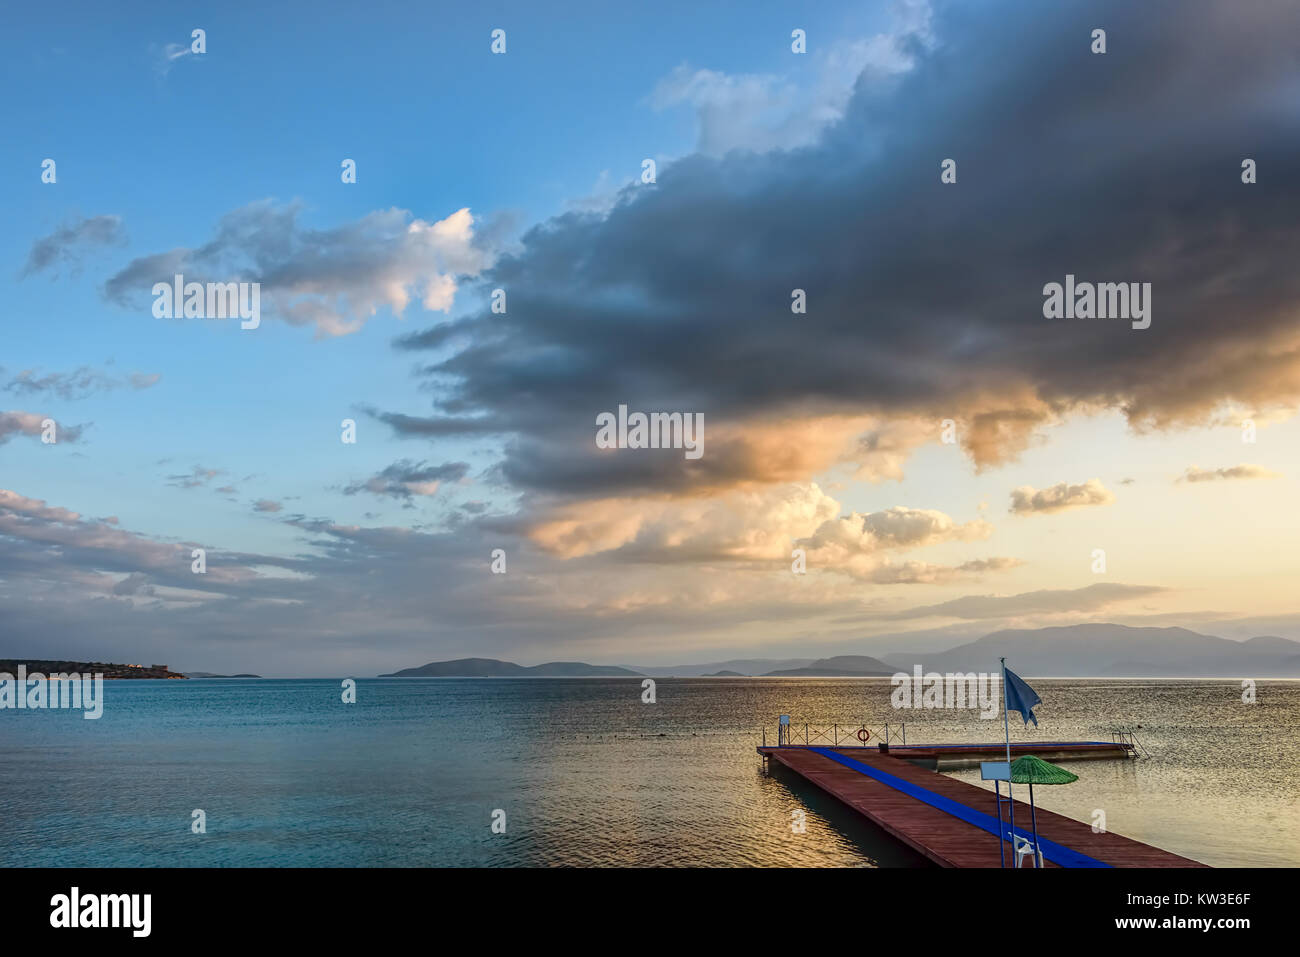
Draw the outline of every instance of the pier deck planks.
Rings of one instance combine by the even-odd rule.
[[[815,752],[797,747],[759,747],[760,752],[832,795],[940,867],[999,867],[999,840],[994,835]],[[1091,826],[1038,807],[1038,835],[1116,867],[1205,867],[1198,862],[1113,833],[1094,833]],[[996,813],[994,792],[915,765],[871,748],[845,747],[831,749],[845,756],[995,817]],[[1016,797],[1016,829],[1030,830],[1030,805]],[[1016,785],[1016,794],[1028,796],[1026,785]],[[1011,862],[1010,845],[1005,844],[1009,866]]]

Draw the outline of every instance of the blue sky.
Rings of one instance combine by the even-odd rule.
[[[1299,470],[1300,346],[1294,339],[1294,60],[1284,42],[1296,15],[1282,9],[1241,17],[1216,0],[1157,16],[1116,3],[893,3],[546,4],[372,4],[357,8],[65,4],[14,11],[0,40],[7,90],[0,166],[8,224],[0,243],[6,311],[0,357],[0,611],[11,624],[2,652],[166,661],[201,670],[299,674],[394,668],[457,656],[663,663],[729,656],[891,651],[915,632],[953,640],[995,629],[1100,619],[1300,635],[1287,583],[1300,569],[1293,499]],[[594,416],[619,405],[704,413],[707,453],[696,463],[669,449],[597,454]],[[1153,326],[1044,320],[1041,287],[1065,275],[1154,284]],[[150,286],[174,271],[262,283],[263,323],[154,318]],[[66,440],[43,445],[32,423],[55,418]],[[206,578],[189,573],[190,547],[210,550]],[[493,547],[512,557],[507,576],[486,571]],[[1259,159],[1259,183],[1240,182],[1242,156]],[[492,288],[509,291],[507,315],[487,310]],[[1088,50],[1098,23],[1111,35],[1104,57]],[[941,184],[938,164],[955,155],[959,182]],[[808,551],[808,576],[789,571],[794,547]],[[807,289],[809,313],[790,314],[793,288]],[[338,441],[343,418],[357,420],[358,444]],[[1111,557],[1106,576],[1090,569],[1095,547]],[[659,164],[654,185],[639,182],[644,158]],[[41,183],[43,159],[57,161],[57,184]],[[357,183],[340,182],[343,159],[357,161]],[[938,438],[947,418],[959,424],[956,445]],[[507,54],[490,53],[495,28],[506,30]],[[793,29],[806,30],[808,53],[791,52]],[[205,53],[188,52],[194,28],[205,30]]]
[[[254,344],[231,328],[178,329],[102,299],[103,272],[137,252],[201,244],[224,214],[257,200],[301,201],[305,225],[325,229],[392,206],[432,222],[467,206],[478,217],[500,216],[514,234],[597,191],[638,177],[643,157],[678,157],[694,147],[697,120],[689,107],[657,110],[647,101],[658,82],[680,64],[737,73],[779,73],[796,82],[807,70],[789,51],[789,33],[795,24],[811,32],[813,48],[887,26],[887,12],[807,4],[668,4],[622,10],[616,19],[600,4],[517,5],[373,4],[322,15],[315,6],[296,4],[243,10],[215,3],[179,11],[171,4],[75,4],[25,9],[0,41],[10,84],[25,91],[4,106],[10,140],[25,144],[0,158],[11,216],[28,227],[5,232],[0,252],[12,265],[24,262],[33,239],[78,216],[120,215],[128,244],[94,252],[78,273],[8,282],[12,317],[2,363],[9,370],[104,366],[163,375],[148,401],[124,392],[96,398],[94,483],[87,483],[81,464],[13,445],[2,451],[54,500],[77,498],[81,510],[118,517],[143,531],[218,539],[237,521],[245,545],[286,546],[284,531],[241,514],[197,513],[188,497],[157,488],[145,499],[131,492],[195,465],[222,468],[225,480],[255,474],[261,497],[301,496],[304,511],[323,505],[320,489],[304,487],[299,476],[308,471],[322,485],[344,483],[411,450],[370,427],[348,463],[322,442],[286,443],[286,436],[333,436],[358,395],[379,407],[410,407],[421,400],[407,360],[389,347],[400,327],[389,312],[359,335],[314,342],[301,330],[263,326]],[[168,46],[188,48],[195,27],[206,30],[207,53],[166,60]],[[57,160],[58,183],[51,188],[32,173],[47,156]],[[491,30],[507,29],[507,55],[490,55]],[[358,162],[357,184],[340,183],[341,159]],[[48,411],[78,421],[79,408],[55,402]],[[430,318],[414,306],[403,316],[407,327]]]

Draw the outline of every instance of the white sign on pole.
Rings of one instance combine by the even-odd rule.
[[[1010,762],[980,762],[982,780],[1011,781]]]

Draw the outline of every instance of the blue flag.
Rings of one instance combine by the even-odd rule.
[[[1038,727],[1038,721],[1032,711],[1033,707],[1041,703],[1041,698],[1026,682],[1009,669],[1004,666],[1005,678],[1005,701],[1007,710],[1013,710],[1021,713],[1023,721],[1027,725],[1030,720]]]

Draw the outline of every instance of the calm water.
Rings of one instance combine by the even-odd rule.
[[[356,705],[342,705],[338,680],[107,681],[104,717],[88,722],[77,712],[0,711],[0,865],[82,866],[215,865],[521,865],[898,866],[917,862],[817,791],[780,775],[767,776],[754,750],[761,726],[772,736],[779,712],[802,720],[876,725],[906,716],[908,743],[999,740],[1002,724],[967,713],[891,711],[887,679],[661,679],[655,705],[642,704],[639,679],[362,679]],[[1215,865],[1300,865],[1300,682],[1261,682],[1256,706],[1243,705],[1235,681],[1039,681],[1041,729],[1012,727],[1013,740],[1108,739],[1112,724],[1132,725],[1154,756],[1141,762],[1071,762],[1077,784],[1035,790],[1042,805],[1085,822],[1103,808],[1109,829]],[[791,834],[791,810],[807,811],[807,834]],[[206,811],[207,834],[190,833],[191,811]],[[493,810],[506,811],[506,834],[490,833]]]

